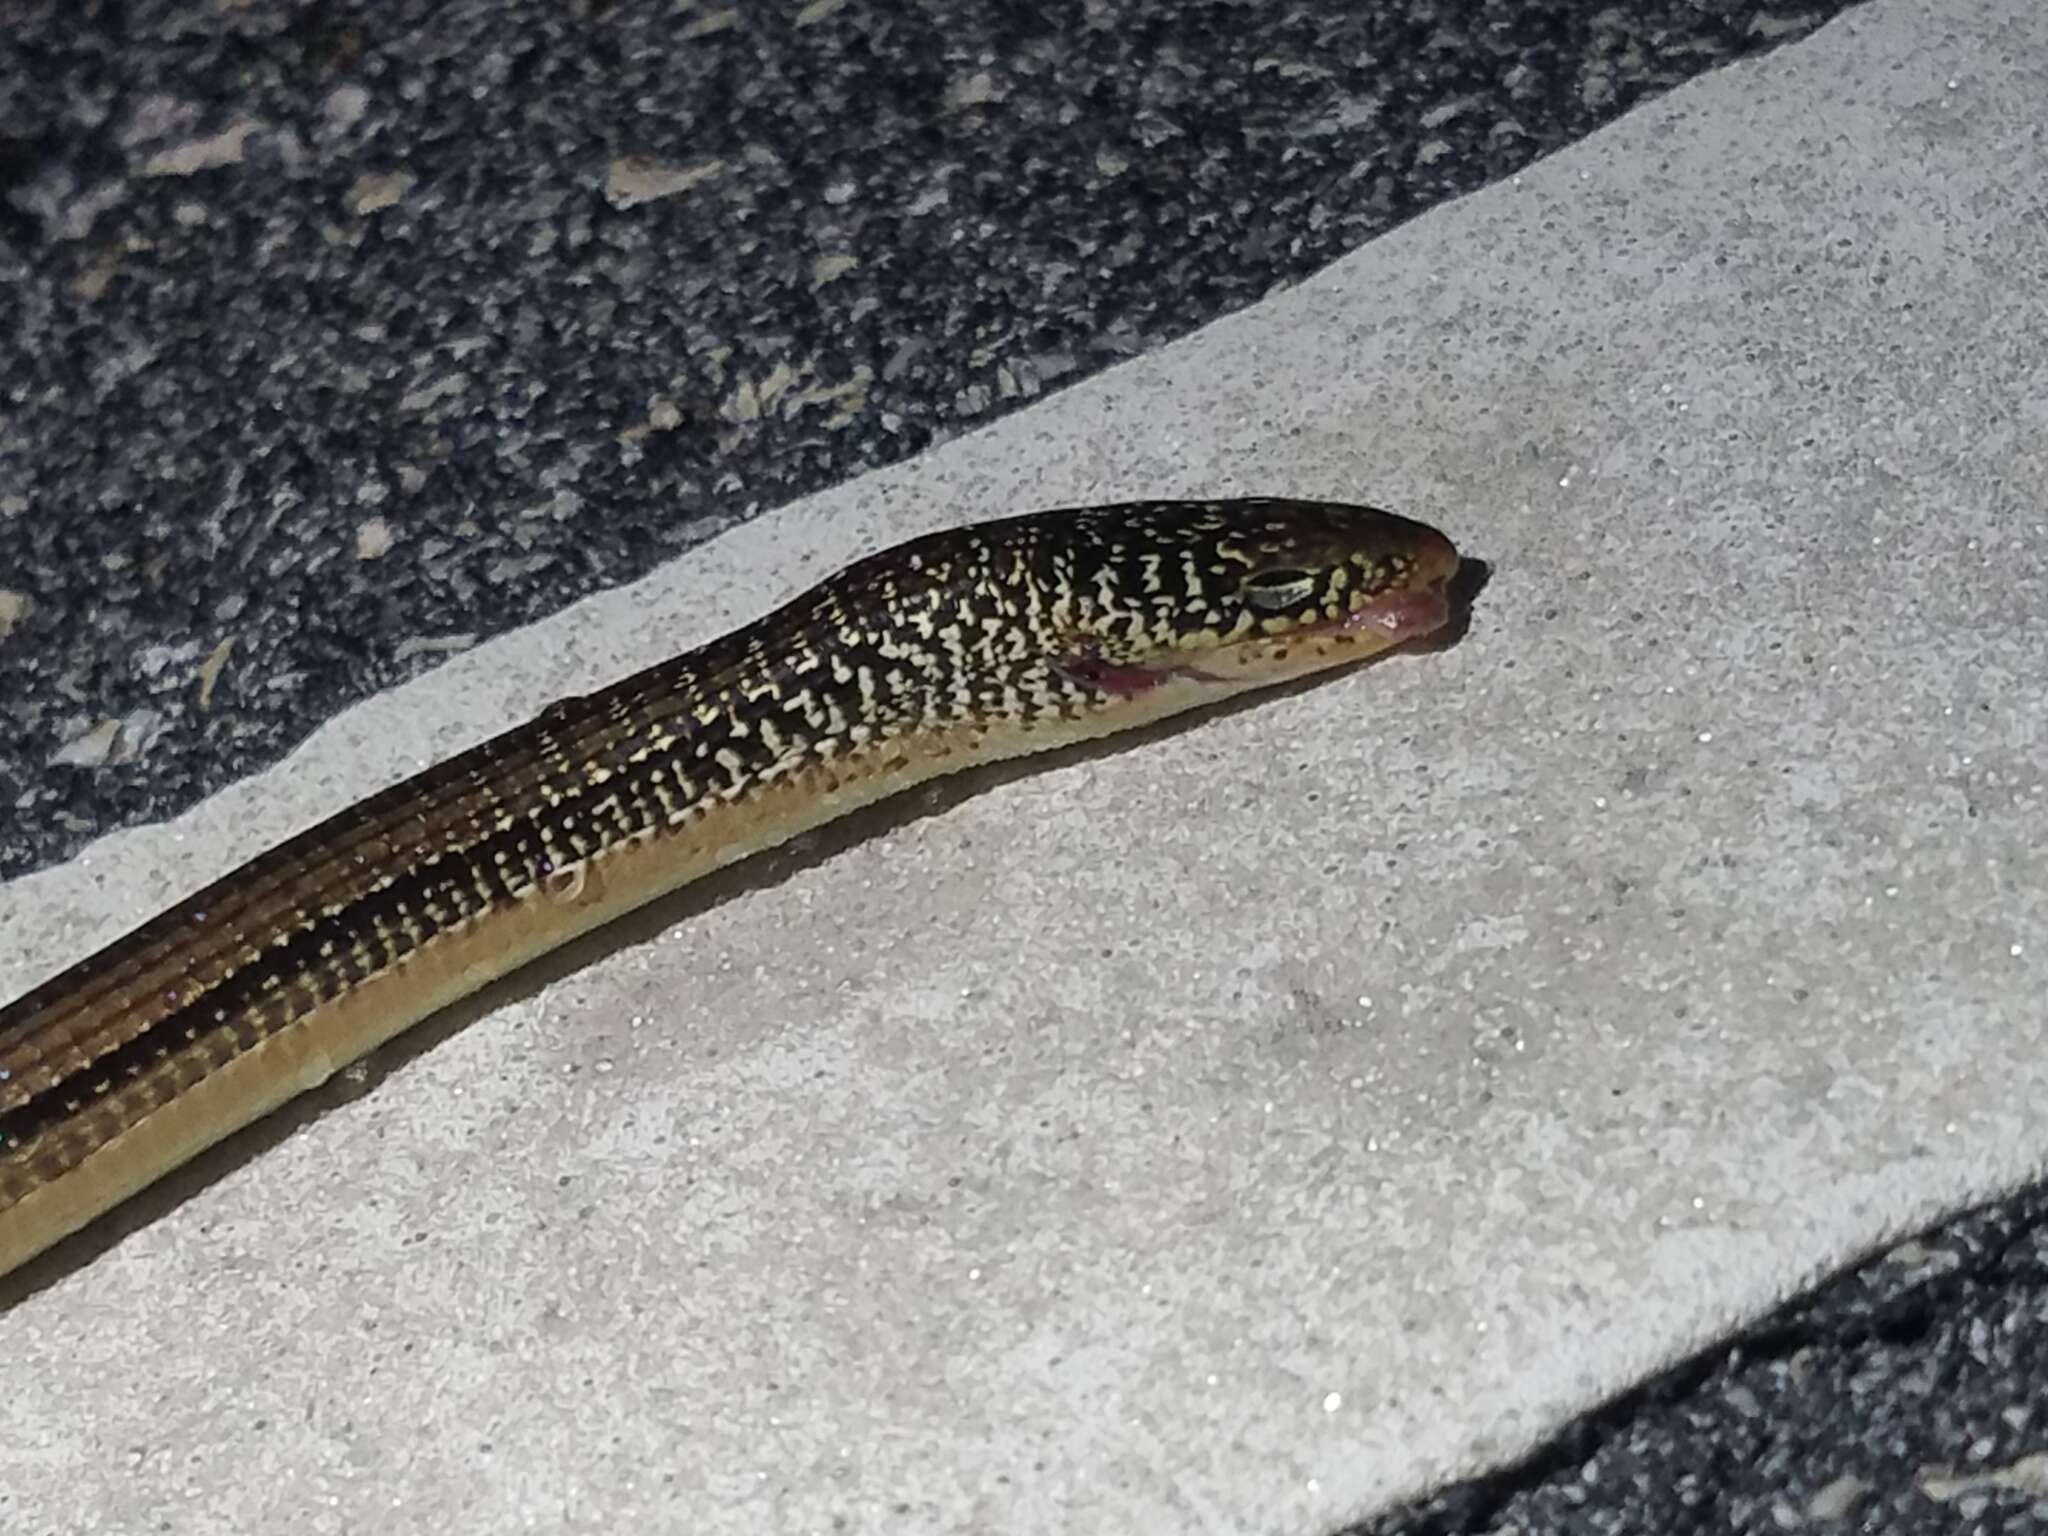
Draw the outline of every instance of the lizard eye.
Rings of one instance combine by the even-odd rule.
[[[1313,573],[1297,568],[1275,567],[1256,571],[1246,576],[1240,584],[1240,592],[1249,606],[1256,610],[1268,612],[1282,611],[1300,606],[1313,598],[1316,588],[1316,579]]]

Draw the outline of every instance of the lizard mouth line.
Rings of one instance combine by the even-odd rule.
[[[1451,616],[1447,592],[1441,584],[1423,588],[1405,588],[1380,594],[1344,617],[1315,628],[1334,633],[1370,633],[1396,643],[1432,633],[1445,625]]]
[[[1383,651],[1442,629],[1450,620],[1450,601],[1443,582],[1420,588],[1405,588],[1381,593],[1345,616],[1308,625],[1288,635],[1256,642],[1256,649],[1287,651],[1300,639],[1321,636],[1352,636],[1367,647],[1365,654]],[[1242,680],[1228,661],[1163,667],[1109,662],[1094,658],[1077,658],[1057,664],[1061,674],[1113,695],[1130,698],[1176,678],[1206,684],[1234,684]]]

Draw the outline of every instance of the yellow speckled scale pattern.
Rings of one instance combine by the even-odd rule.
[[[697,875],[937,773],[1110,732],[1240,690],[1346,661],[1406,638],[1416,602],[1436,613],[1458,557],[1441,533],[1374,509],[1315,501],[1136,502],[1011,518],[929,536],[868,557],[755,623],[591,695],[556,702],[533,720],[352,807],[280,845],[0,1010],[0,1274],[206,1146],[493,976]],[[1375,604],[1398,620],[1374,627]]]

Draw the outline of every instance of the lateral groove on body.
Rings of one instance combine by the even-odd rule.
[[[1371,508],[1266,498],[1217,502],[1141,502],[1011,518],[921,538],[860,561],[765,618],[595,693],[554,703],[529,722],[355,805],[253,860],[0,1010],[0,1270],[3,1274],[192,1156],[438,1009],[572,937],[723,865],[939,774],[1124,730],[1231,695],[1359,659],[1442,625],[1458,554],[1436,530]]]

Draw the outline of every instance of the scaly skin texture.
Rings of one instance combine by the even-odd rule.
[[[1037,514],[932,535],[866,558],[759,621],[590,696],[561,700],[524,725],[353,806],[246,865],[0,1010],[0,1275],[197,1153],[453,1000],[575,935],[725,864],[924,780],[975,764],[1085,740],[1375,652],[1440,625],[1458,555],[1441,533],[1382,511],[1334,504],[1260,499],[1229,502],[1150,502]]]

